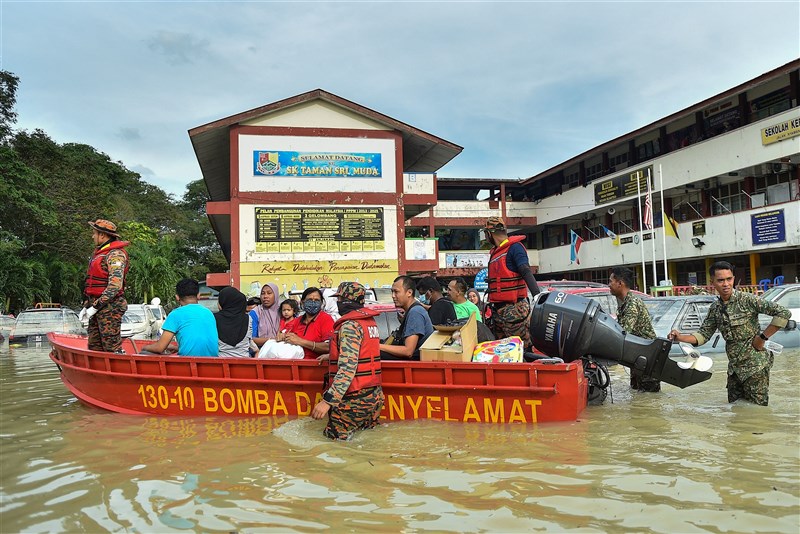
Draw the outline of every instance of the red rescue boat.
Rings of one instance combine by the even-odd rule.
[[[140,415],[227,416],[307,416],[323,393],[323,377],[328,367],[313,360],[280,360],[140,355],[134,341],[123,340],[124,355],[87,350],[86,336],[50,333],[48,337],[53,347],[50,357],[59,367],[63,383],[80,400],[87,404],[115,412]],[[466,422],[501,423],[532,423],[576,420],[587,404],[587,385],[581,360],[568,363],[507,363],[387,361],[382,363],[382,386],[387,399],[381,417],[387,421],[421,419]]]

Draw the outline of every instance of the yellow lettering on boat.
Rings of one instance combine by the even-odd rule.
[[[233,393],[230,389],[224,388],[219,392],[219,403],[222,409],[226,413],[232,413],[236,407],[235,398]]]
[[[449,415],[449,399],[448,397],[444,397],[444,420],[447,421],[456,421],[459,419],[451,418]]]
[[[256,413],[262,415],[270,415],[270,406],[268,400],[268,395],[266,391],[262,390],[255,390],[255,401]]]
[[[494,409],[492,409],[493,399],[489,398],[484,398],[484,421],[496,423],[498,422],[505,422],[504,405],[504,399],[494,399]]]
[[[417,397],[417,401],[415,405],[414,401],[413,401],[411,396],[406,396],[409,402],[414,413],[414,419],[419,419],[419,415],[418,411],[422,401],[422,396]]]
[[[214,389],[208,388],[203,388],[203,392],[205,408],[205,412],[216,412],[218,409],[218,404],[216,398],[216,393]]]
[[[426,397],[427,418],[432,418],[433,413],[437,413],[437,414],[441,412],[441,406],[442,405],[438,404],[434,407],[433,403],[441,403],[441,398],[437,396]]]
[[[537,409],[536,407],[542,404],[542,400],[533,400],[527,399],[529,400],[525,400],[525,404],[531,407],[531,418],[530,422],[533,423],[537,422]]]
[[[311,411],[311,402],[310,397],[305,393],[299,391],[295,393],[295,399],[297,410],[297,415],[309,415]]]
[[[237,389],[236,394],[238,410],[241,413],[246,414],[253,413],[253,390],[244,390]]]
[[[469,396],[466,403],[464,415],[462,421],[465,422],[473,418],[476,422],[481,422],[481,420],[477,408],[473,399]]]
[[[388,417],[391,420],[397,419],[404,420],[405,418],[405,412],[404,410],[405,406],[402,400],[402,396],[399,400],[394,396],[390,394],[387,398],[388,412],[389,412]]]
[[[276,391],[273,403],[273,415],[277,415],[280,408],[284,415],[288,415],[288,411],[280,391]]]
[[[526,423],[525,414],[524,416],[522,405],[518,399],[514,399],[512,404],[511,411],[509,418],[509,423],[517,422]]]

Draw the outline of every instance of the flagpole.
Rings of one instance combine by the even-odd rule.
[[[647,289],[646,274],[646,268],[645,257],[642,227],[643,229],[643,223],[641,205],[641,188],[640,175],[641,171],[636,173],[637,187],[638,214],[640,230],[639,229],[640,247],[642,259],[643,293],[649,293]]]
[[[663,176],[662,165],[659,163],[660,191],[660,195],[662,214],[662,236],[663,246],[664,268],[664,280],[669,280],[667,257],[666,236],[666,224],[671,223],[668,218],[668,214],[666,214],[664,201],[663,188]]]
[[[651,233],[652,255],[653,265],[652,263],[653,275],[653,280],[654,286],[658,286],[657,275],[657,268],[656,253],[655,240],[654,217],[654,205],[652,197],[651,172],[648,166],[647,173],[647,178],[648,196],[650,197],[651,207],[650,217],[651,219],[651,225],[650,231]]]

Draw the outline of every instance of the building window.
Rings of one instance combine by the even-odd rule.
[[[564,183],[565,183],[568,189],[571,189],[578,186],[580,182],[579,172],[575,170],[575,172],[565,175],[564,179]]]
[[[776,114],[782,112],[791,108],[790,87],[785,87],[758,98],[754,99],[750,102],[751,116],[753,121],[759,120]]]
[[[649,141],[636,147],[639,161],[651,159],[656,156],[660,153],[660,139],[654,139],[656,140]]]
[[[586,168],[586,177],[587,183],[602,175],[602,163],[597,163]]]
[[[741,191],[741,182],[723,185],[717,187],[717,195],[712,195],[711,206],[713,215],[721,215],[741,211],[747,208],[747,203]]]
[[[613,215],[612,222],[612,231],[616,234],[621,234],[630,233],[635,231],[633,224],[633,209],[620,209]]]

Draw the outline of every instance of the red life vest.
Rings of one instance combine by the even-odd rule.
[[[90,261],[85,282],[85,289],[84,293],[89,297],[99,297],[107,287],[109,274],[106,263],[106,258],[109,252],[113,250],[121,250],[125,255],[126,262],[124,272],[126,276],[129,267],[128,256],[124,248],[130,244],[128,241],[120,241],[116,240],[96,248]],[[119,293],[120,296],[124,295],[124,284],[125,280],[123,280],[123,287]]]
[[[503,244],[491,250],[488,268],[488,301],[493,302],[513,303],[528,296],[528,290],[524,280],[520,274],[510,270],[507,265],[506,258],[509,249],[513,244],[525,241],[525,236],[511,236]]]
[[[339,346],[339,332],[343,323],[350,320],[358,322],[362,328],[364,335],[360,348],[357,368],[353,379],[346,393],[349,393],[381,384],[380,341],[379,330],[374,318],[379,312],[363,308],[347,313],[334,323],[334,330],[330,345],[329,373],[332,380],[338,370]]]

